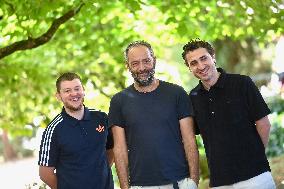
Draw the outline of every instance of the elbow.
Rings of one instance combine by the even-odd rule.
[[[50,167],[40,166],[39,169],[39,176],[42,181],[46,183],[51,179],[49,178],[53,178],[55,176],[54,169],[55,169],[54,167]]]
[[[39,171],[39,177],[42,181],[46,183],[46,174],[41,168]]]
[[[43,182],[44,178],[44,172],[42,167],[40,165],[39,170],[39,177]]]

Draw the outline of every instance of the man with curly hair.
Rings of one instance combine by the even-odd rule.
[[[229,74],[220,68],[216,68],[216,62],[214,49],[207,41],[196,39],[188,42],[183,48],[182,56],[186,65],[196,78],[200,80],[198,85],[190,92],[190,99],[193,105],[195,117],[196,132],[201,134],[204,144],[210,172],[210,187],[217,189],[271,189],[275,188],[275,184],[271,175],[268,161],[265,152],[265,148],[268,142],[270,128],[271,126],[268,117],[270,111],[259,91],[253,82],[250,77],[237,74]]]

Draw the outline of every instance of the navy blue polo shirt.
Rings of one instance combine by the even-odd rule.
[[[205,90],[201,82],[190,92],[190,99],[193,105],[195,115],[194,119],[202,137],[204,144],[210,172],[210,186],[214,187],[226,185],[230,185],[234,183],[249,179],[262,173],[271,170],[265,154],[265,149],[260,137],[256,129],[255,122],[256,121],[268,115],[270,111],[256,86],[251,79],[247,76],[236,74],[227,74],[221,69],[217,69],[221,74],[216,84],[211,87],[209,91]]]
[[[133,85],[118,93],[112,98],[109,113],[109,126],[115,125],[125,129],[128,151],[130,183],[131,186],[155,186],[169,184],[180,180],[190,176],[188,165],[185,155],[180,128],[179,120],[190,116],[193,114],[191,105],[188,100],[188,96],[182,87],[161,80],[159,86],[154,91],[147,93],[138,92]]]
[[[113,147],[113,143],[111,134],[108,134],[108,128],[107,115],[102,112],[89,109],[85,107],[83,119],[79,120],[76,119],[67,114],[64,107],[61,113],[54,118],[45,130],[43,134],[40,148],[38,165],[42,166],[55,167],[58,184],[58,189],[113,189],[113,181],[111,171],[107,160],[106,149],[109,149]]]

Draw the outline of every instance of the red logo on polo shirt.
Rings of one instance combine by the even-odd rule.
[[[104,126],[103,125],[99,125],[96,129],[99,133],[100,132],[104,131]]]

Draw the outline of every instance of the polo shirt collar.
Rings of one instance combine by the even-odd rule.
[[[88,108],[84,106],[84,114],[82,120],[79,120],[71,116],[66,112],[64,106],[62,109],[62,114],[63,118],[67,121],[68,125],[75,126],[78,122],[79,121],[87,121],[91,119],[91,117],[90,112]]]
[[[212,87],[215,88],[224,88],[226,77],[227,74],[226,73],[222,68],[217,68],[217,71],[220,72],[220,75],[217,81]],[[199,81],[199,85],[198,83],[197,89],[200,91],[207,91],[204,87],[200,79]]]
[[[213,87],[222,88],[224,88],[226,77],[227,74],[226,73],[222,68],[217,68],[217,71],[220,72],[220,75],[215,85],[213,85]]]

